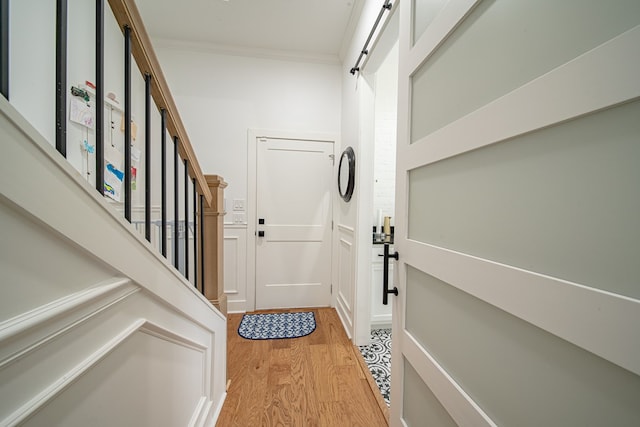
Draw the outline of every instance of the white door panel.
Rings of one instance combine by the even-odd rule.
[[[640,3],[633,1],[541,1],[531,2],[452,0],[425,17],[423,1],[401,2],[395,246],[401,257],[394,268],[399,295],[393,298],[393,329],[391,426],[422,425],[428,416],[440,419],[433,425],[637,425],[640,410],[634,397],[640,395],[640,337],[635,329],[640,317],[638,254],[640,250],[640,195],[633,185],[640,181],[640,124],[640,88],[637,77],[640,61]]]
[[[329,142],[260,138],[257,143],[257,200],[256,281],[256,309],[325,306],[330,305],[331,259],[331,231],[332,211],[331,194],[333,170],[333,143]]]

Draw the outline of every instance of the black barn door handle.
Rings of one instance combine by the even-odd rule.
[[[399,255],[397,251],[390,255],[389,252],[389,243],[384,243],[383,266],[383,305],[388,305],[388,294],[398,295],[398,290],[395,286],[393,289],[389,289],[389,264],[389,258],[399,259]]]

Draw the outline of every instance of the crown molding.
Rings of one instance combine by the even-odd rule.
[[[288,61],[337,65],[341,64],[340,57],[336,54],[324,54],[295,51],[268,49],[217,44],[207,42],[189,41],[173,39],[153,38],[154,47],[162,49],[167,49],[206,53],[269,59]]]

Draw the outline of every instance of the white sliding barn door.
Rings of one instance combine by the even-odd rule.
[[[640,422],[640,189],[640,1],[487,0],[405,1],[401,1],[396,212],[397,285],[401,294],[393,298],[394,312],[391,425],[618,426],[633,426]]]

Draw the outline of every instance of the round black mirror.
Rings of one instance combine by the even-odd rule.
[[[349,202],[353,193],[355,185],[355,154],[352,147],[347,147],[342,154],[340,159],[338,173],[338,188],[340,196],[344,199],[345,202]]]

